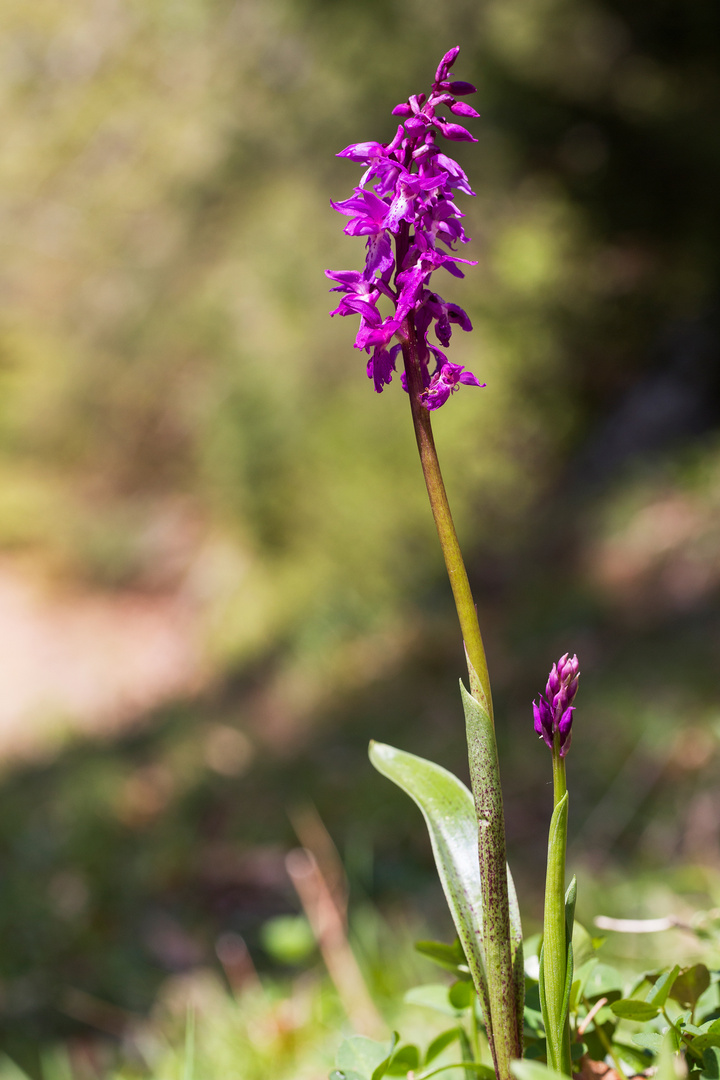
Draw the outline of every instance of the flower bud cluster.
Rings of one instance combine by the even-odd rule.
[[[414,337],[422,384],[421,400],[429,410],[438,409],[461,384],[481,386],[476,376],[457,364],[450,363],[441,348],[449,346],[453,324],[468,332],[473,328],[465,311],[428,288],[432,272],[441,267],[456,277],[464,276],[458,264],[477,265],[455,255],[455,244],[468,242],[460,220],[464,217],[455,204],[455,191],[474,195],[464,170],[436,145],[438,133],[452,141],[477,141],[463,125],[436,114],[441,108],[462,119],[479,117],[475,109],[456,98],[476,92],[471,84],[450,79],[450,68],[460,50],[457,46],[445,54],[437,70],[430,94],[414,95],[392,111],[403,120],[390,144],[367,142],[350,145],[339,154],[363,166],[365,171],[351,198],[330,205],[350,220],[343,231],[349,236],[366,236],[366,261],[364,271],[325,271],[329,278],[338,283],[330,290],[344,295],[333,315],[360,315],[360,325],[354,346],[369,353],[367,373],[378,393],[391,382],[398,354]],[[392,313],[384,318],[378,306],[383,297],[389,299]],[[438,345],[429,343],[428,335],[432,327]]]
[[[579,664],[576,654],[571,659],[567,653],[552,667],[544,694],[538,702],[533,702],[534,726],[536,732],[553,750],[556,733],[558,737],[559,756],[564,757],[570,745],[571,737],[572,718],[574,710],[573,702],[578,688]]]

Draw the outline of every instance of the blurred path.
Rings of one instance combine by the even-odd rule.
[[[180,594],[126,591],[100,592],[70,588],[54,589],[12,559],[1,559],[0,564],[0,760],[33,757],[52,751],[71,732],[112,733],[165,702],[197,692],[205,680],[201,658],[199,620],[192,604]]]

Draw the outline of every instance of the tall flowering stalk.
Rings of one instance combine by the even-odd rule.
[[[477,141],[465,127],[439,112],[469,120],[480,115],[460,98],[475,92],[473,85],[452,78],[450,69],[458,54],[457,46],[443,56],[429,94],[414,95],[392,111],[402,120],[391,143],[367,142],[350,145],[339,154],[366,169],[351,198],[331,205],[350,220],[344,229],[348,235],[366,237],[366,259],[363,271],[325,271],[342,297],[333,315],[361,317],[354,347],[368,354],[367,373],[378,393],[391,383],[400,353],[403,359],[402,386],[408,394],[422,468],[458,614],[468,661],[470,695],[462,687],[475,815],[476,854],[468,859],[464,826],[467,806],[458,781],[435,765],[377,744],[370,750],[373,763],[413,797],[426,817],[441,878],[478,992],[498,1080],[509,1080],[511,1062],[522,1056],[523,972],[521,931],[512,881],[506,866],[504,820],[487,662],[476,610],[446,494],[433,437],[431,416],[461,385],[482,386],[474,374],[446,358],[454,325],[467,332],[473,328],[465,311],[430,288],[432,273],[442,268],[457,278],[464,276],[459,264],[476,265],[456,254],[456,245],[467,243],[455,192],[473,195],[465,172],[437,144],[439,135],[451,141]],[[378,305],[389,302],[390,314],[383,316]],[[446,809],[452,804],[457,819],[453,825]]]

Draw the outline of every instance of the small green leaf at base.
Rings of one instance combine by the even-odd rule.
[[[640,1022],[646,1022],[651,1020],[659,1015],[660,1010],[657,1006],[647,1002],[634,999],[621,999],[610,1004],[611,1011],[620,1018]]]

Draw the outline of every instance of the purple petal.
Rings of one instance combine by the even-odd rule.
[[[446,79],[450,69],[460,50],[459,45],[449,50],[443,57],[436,71],[435,80],[436,85]]]
[[[350,145],[335,156],[344,157],[361,164],[366,164],[373,158],[385,156],[385,148],[379,142],[365,142]]]
[[[460,125],[454,123],[441,120],[437,118],[434,121],[435,125],[440,128],[444,136],[451,141],[464,141],[477,142],[478,140],[466,129]]]
[[[368,278],[378,272],[383,273],[394,266],[394,257],[391,244],[385,232],[368,237],[367,245],[367,251],[365,273]]]
[[[465,385],[473,385],[481,388],[485,388],[487,384],[481,384],[477,378],[472,372],[464,371],[459,378],[459,382]]]
[[[470,118],[479,118],[480,114],[473,107],[466,103],[462,102],[455,102],[450,105],[450,110],[456,115],[464,116]]]
[[[451,93],[456,96],[462,96],[477,92],[477,88],[468,82],[460,80],[453,80],[448,84],[448,88]]]

